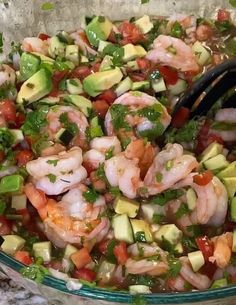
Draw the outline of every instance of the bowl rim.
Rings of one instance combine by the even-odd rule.
[[[200,291],[173,293],[157,293],[142,295],[149,304],[185,304],[191,302],[197,302],[211,300],[224,299],[228,297],[236,296],[236,285],[222,288],[212,289],[204,291]],[[111,291],[101,288],[91,287],[83,285],[81,289],[72,291],[68,289],[66,285],[66,281],[47,275],[44,279],[42,284],[60,291],[71,295],[75,295],[86,298],[101,300],[105,300],[109,302],[118,303],[132,303],[134,296],[128,293],[115,291]],[[10,268],[19,273],[20,269],[25,266],[21,263],[17,261],[12,257],[1,251],[0,252],[0,263]]]

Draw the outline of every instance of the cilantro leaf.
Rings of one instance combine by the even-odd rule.
[[[14,137],[13,135],[8,128],[0,128],[0,150],[6,153],[10,150],[14,142]]]
[[[51,183],[55,183],[57,178],[54,174],[48,174],[47,176],[49,179]]]
[[[135,233],[135,240],[139,242],[147,242],[145,234],[145,232],[141,231],[139,231]]]
[[[177,142],[178,143],[187,142],[191,142],[195,140],[197,136],[198,132],[198,128],[199,126],[198,122],[194,120],[190,120],[189,122],[185,124],[182,128],[178,129],[174,128],[169,132],[167,133],[165,142],[168,143],[173,143]]]
[[[155,104],[152,106],[148,106],[138,110],[137,112],[139,116],[144,117],[146,117],[149,121],[153,122],[157,121],[160,117],[163,111],[163,107],[159,104]]]
[[[128,124],[125,120],[125,116],[127,115],[129,111],[128,106],[120,104],[113,104],[110,108],[111,117],[112,119],[112,123],[113,127],[116,131],[122,128],[123,128],[126,130],[130,130],[130,128]]]
[[[174,37],[179,38],[183,37],[185,32],[184,31],[183,27],[181,25],[178,21],[175,21],[171,29],[170,35]]]
[[[59,118],[60,123],[62,123],[65,129],[66,129],[73,135],[77,135],[75,134],[79,132],[79,130],[77,124],[73,122],[70,122],[69,118],[68,117],[68,113],[65,112],[61,114]]]
[[[158,214],[153,214],[152,221],[153,223],[157,224],[161,224],[164,218],[164,215]]]
[[[182,203],[179,208],[175,214],[176,219],[179,219],[183,216],[189,213],[190,211],[187,204],[183,203]]]
[[[52,10],[55,8],[55,4],[50,2],[46,2],[41,5],[41,9],[45,11]]]
[[[103,53],[102,55],[104,56],[108,55],[112,56],[112,61],[114,66],[122,66],[124,54],[124,48],[114,44],[109,44],[104,48]]]
[[[149,3],[149,0],[141,0],[141,4],[144,4]]]
[[[130,274],[127,276],[127,280],[130,284],[131,285],[143,285],[151,287],[155,286],[158,281],[157,278],[147,275],[140,275]]]
[[[100,163],[96,171],[96,176],[100,179],[104,181],[106,181],[106,177],[104,167],[104,163]]]
[[[181,262],[177,259],[173,257],[170,256],[168,259],[168,261],[169,269],[167,274],[167,278],[174,278],[178,276],[182,267],[182,266]]]
[[[48,269],[43,266],[42,265],[42,261],[41,259],[37,259],[35,264],[33,264],[29,266],[23,267],[20,271],[24,278],[25,277],[29,279],[34,280],[38,283],[42,283],[46,275],[50,274],[49,273]]]
[[[96,202],[97,198],[98,200],[99,194],[93,189],[88,188],[88,190],[87,191],[83,193],[83,196],[86,201],[90,203],[92,203]]]
[[[32,135],[39,135],[42,128],[42,127],[46,126],[47,122],[46,117],[49,110],[49,107],[47,106],[43,106],[36,111],[36,110],[28,113],[26,117],[26,119],[22,127],[23,128],[21,128],[25,135],[29,136]]]
[[[111,147],[106,151],[105,156],[106,161],[107,160],[113,157],[114,151],[114,146]]]
[[[184,194],[183,190],[179,190],[181,189],[177,190],[168,190],[162,193],[157,195],[151,199],[151,202],[157,204],[161,206],[163,206],[168,202],[174,199],[178,199],[180,197]]]
[[[56,164],[60,161],[58,160],[54,159],[56,160],[48,160],[47,163],[54,166],[54,167],[58,165]]]
[[[183,247],[188,251],[186,252],[191,252],[197,250],[198,248],[196,244],[195,239],[192,237],[187,236],[183,236],[182,239],[182,243]]]

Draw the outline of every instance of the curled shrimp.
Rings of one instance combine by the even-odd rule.
[[[174,291],[183,292],[187,290],[186,287],[186,282],[184,278],[182,276],[178,275],[177,277],[168,279],[167,282],[167,287],[172,291]]]
[[[184,178],[188,176],[191,171],[199,165],[196,158],[190,155],[184,155],[183,151],[183,147],[179,144],[167,144],[165,148],[160,152],[159,152],[155,158],[144,179],[144,185],[147,187],[149,195],[154,195],[170,188],[177,182]]]
[[[15,85],[16,79],[16,75],[15,70],[10,67],[10,66],[5,64],[1,64],[0,67],[0,86],[4,85],[5,84],[10,84]]]
[[[87,173],[84,167],[81,166],[82,162],[82,152],[79,147],[75,147],[67,152],[62,152],[57,155],[53,155],[45,157],[39,157],[38,159],[27,162],[26,168],[28,172],[32,177],[33,181],[37,188],[43,191],[49,195],[56,195],[62,193],[76,185],[87,177]]]
[[[131,258],[129,258],[126,263],[125,266],[128,273],[133,274],[147,274],[153,276],[159,276],[165,274],[168,270],[168,266],[165,262],[159,261],[149,260],[147,259],[135,260]]]
[[[66,150],[66,147],[58,143],[56,143],[53,145],[45,148],[41,151],[41,155],[42,157],[49,156],[57,154]]]
[[[180,39],[169,36],[163,35],[159,35],[155,40],[153,45],[153,49],[146,54],[146,58],[153,62],[158,63],[172,67],[183,72],[192,71],[198,71],[199,67],[191,47],[186,44]]]
[[[166,109],[162,104],[157,101],[154,97],[142,92],[135,91],[133,92],[129,92],[122,95],[116,99],[110,109],[107,113],[105,119],[105,125],[108,135],[114,135],[119,131],[114,129],[113,122],[114,118],[112,118],[111,112],[111,108],[118,107],[115,105],[122,105],[127,107],[127,114],[122,118],[130,127],[135,128],[137,133],[145,132],[145,131],[153,129],[155,125],[155,122],[151,122],[141,111],[138,115],[136,112],[148,107],[156,106],[155,111],[159,113],[156,123],[161,123],[163,127],[163,132],[167,127],[170,123],[171,118]]]
[[[46,40],[41,40],[40,38],[36,37],[26,37],[28,38],[24,38],[23,42],[21,47],[23,51],[28,52],[37,52],[41,54],[46,55],[48,54],[48,41]]]
[[[92,48],[87,39],[85,32],[83,30],[79,30],[70,34],[70,37],[74,39],[75,44],[77,44],[83,53],[83,54],[87,56],[88,54],[97,55],[98,53],[97,51]]]

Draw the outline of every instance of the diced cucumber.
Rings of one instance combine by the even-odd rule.
[[[148,15],[144,15],[144,16],[138,19],[134,22],[139,28],[143,34],[148,34],[146,33],[150,32],[154,25],[153,24],[151,21],[149,16]]]
[[[229,163],[226,159],[226,157],[222,154],[220,154],[216,156],[203,162],[204,165],[206,169],[213,170],[219,170],[224,168],[228,166],[229,164]]]
[[[26,208],[27,202],[27,198],[25,194],[21,194],[23,195],[16,195],[12,196],[11,207],[17,210],[27,209]]]
[[[56,133],[55,138],[59,143],[60,141],[63,145],[67,146],[71,141],[74,137],[74,135],[68,130],[64,128],[62,128]]]
[[[164,79],[162,77],[156,80],[153,80],[151,84],[152,84],[152,87],[153,89],[156,93],[166,91],[166,87]]]
[[[232,198],[230,206],[231,216],[231,220],[234,222],[236,222],[236,197]]]
[[[168,85],[168,89],[170,93],[171,94],[176,96],[180,94],[186,90],[187,88],[187,83],[186,81],[182,79],[177,79],[179,80],[175,83],[177,84],[172,85]]]
[[[130,244],[134,242],[132,227],[129,219],[127,215],[125,214],[121,214],[123,215],[117,215],[113,217],[113,221],[112,222],[114,231],[114,235],[116,239],[121,241],[125,241]]]
[[[210,63],[211,59],[211,55],[209,51],[203,46],[201,42],[197,41],[196,41],[192,47],[192,49],[197,59],[198,64],[202,66],[204,66],[206,64]]]
[[[16,145],[23,141],[24,140],[24,136],[22,130],[18,129],[10,129],[10,132],[13,134],[14,138],[14,145]]]
[[[17,235],[6,235],[4,236],[3,237],[4,241],[1,246],[1,249],[6,253],[10,255],[14,255],[16,251],[18,251],[22,249],[23,248],[26,241],[21,237]]]
[[[228,193],[228,195],[230,198],[234,197],[234,196],[236,192],[236,177],[227,177],[223,178],[220,179],[222,179]]]
[[[131,285],[130,284],[129,289],[130,294],[148,294],[152,293],[149,286],[141,285]]]
[[[228,282],[226,278],[222,278],[222,279],[215,280],[212,284],[211,289],[223,288],[224,287],[228,286]]]
[[[113,62],[112,61],[113,58],[111,56],[107,55],[103,58],[103,62],[102,60],[99,70],[100,71],[104,71],[112,69]]]
[[[100,265],[98,269],[97,276],[97,280],[101,280],[106,283],[109,282],[115,270],[116,265],[104,260]]]
[[[33,244],[33,248],[34,256],[35,258],[40,257],[42,258],[44,262],[49,262],[51,259],[52,245],[50,241],[46,241],[44,242],[38,242]]]
[[[68,96],[64,96],[64,100],[75,105],[77,107],[85,114],[85,116],[89,117],[91,109],[92,109],[92,102],[88,99],[83,96],[79,95],[66,95]]]
[[[140,81],[138,82],[133,82],[131,90],[134,91],[144,91],[149,89],[150,87],[150,82],[148,81]]]
[[[56,58],[57,56],[62,57],[66,56],[65,55],[66,44],[63,42],[61,42],[57,36],[52,36],[54,37],[51,37],[49,44],[48,52],[49,54],[52,58]]]
[[[13,174],[15,175],[11,175],[3,177],[0,182],[0,194],[19,194],[22,192],[24,180],[22,176],[17,174]]]
[[[128,217],[132,218],[136,217],[139,210],[140,203],[134,200],[129,199],[122,196],[120,196],[116,198],[114,202],[114,209],[117,214],[127,214],[128,216]]]
[[[144,217],[148,222],[152,223],[153,221],[153,217],[155,214],[160,215],[164,215],[164,207],[160,206],[156,204],[142,204],[141,206],[141,210]]]
[[[124,51],[123,61],[126,62],[136,59],[138,56],[138,54],[136,48],[133,44],[129,43],[130,44],[127,44],[123,47]]]
[[[137,219],[131,219],[131,223],[134,235],[135,240],[137,241],[148,242],[152,242],[153,240],[153,238],[151,230],[149,225],[146,221]]]
[[[108,45],[112,45],[112,43],[105,41],[100,40],[99,43],[98,48],[98,52],[102,53],[106,46],[107,47]]]
[[[189,209],[190,211],[191,209],[191,211],[195,209],[197,200],[197,197],[195,191],[191,188],[189,188],[186,193],[187,204]]]
[[[120,82],[115,90],[115,92],[117,95],[118,96],[119,96],[130,90],[132,86],[132,79],[131,81],[130,77],[126,77],[123,81]]]
[[[132,61],[127,62],[127,67],[133,71],[135,71],[139,70],[139,67],[136,60]]]
[[[233,238],[232,251],[233,252],[235,253],[236,251],[236,229],[234,229],[233,234]]]
[[[182,237],[183,234],[181,230],[179,230],[175,224],[165,224],[167,225],[162,225],[158,231],[156,232],[154,236],[155,240],[161,244],[163,241],[163,239],[167,241],[172,245],[177,245],[180,241]]]
[[[67,79],[66,82],[66,86],[67,90],[70,94],[75,95],[83,93],[83,86],[81,82],[78,78],[73,78],[75,79]]]
[[[182,254],[184,251],[182,243],[179,243],[175,246],[174,251],[175,251],[179,254]]]
[[[66,47],[65,54],[65,58],[70,61],[74,63],[76,65],[78,65],[80,60],[79,47],[78,45],[67,45]]]
[[[203,162],[218,155],[219,154],[221,154],[223,150],[223,145],[215,142],[214,142],[210,144],[203,152],[200,159],[201,161],[202,162]]]
[[[135,46],[135,48],[137,53],[137,57],[142,57],[146,56],[147,52],[142,46],[139,45]]]
[[[188,253],[188,257],[191,265],[194,272],[196,272],[200,270],[203,265],[204,267],[205,261],[202,251],[196,251],[194,252]]]
[[[83,63],[89,63],[89,61],[87,57],[83,55],[81,55],[80,62]]]

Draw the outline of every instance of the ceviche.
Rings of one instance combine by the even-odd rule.
[[[208,70],[236,54],[235,26],[228,11],[219,10],[215,20],[181,15],[176,15],[169,18],[144,16],[114,23],[105,16],[95,16],[86,19],[83,28],[70,32],[61,31],[52,37],[42,33],[35,37],[27,37],[19,44],[12,43],[12,51],[0,68],[0,249],[25,265],[20,272],[25,276],[40,282],[48,274],[65,279],[78,279],[81,284],[137,293],[179,292],[222,287],[236,283],[236,162],[236,109],[226,107],[223,100],[233,94],[233,89],[217,102],[206,116],[189,119],[189,109],[182,107],[172,116],[172,111],[182,95]]]

